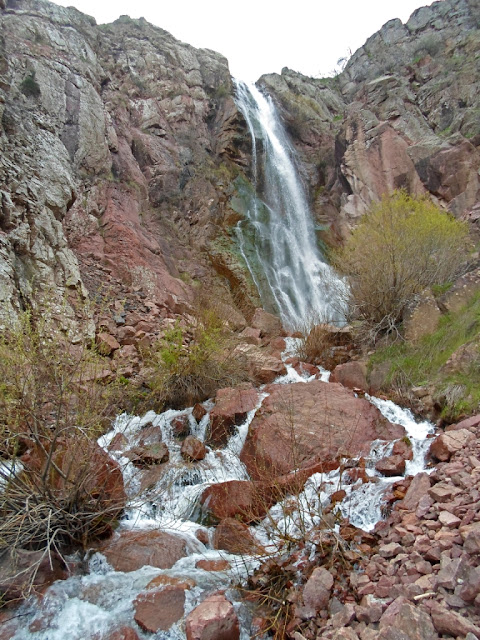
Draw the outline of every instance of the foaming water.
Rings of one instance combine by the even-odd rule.
[[[276,111],[271,98],[264,96],[254,85],[236,81],[237,104],[246,119],[252,142],[254,192],[249,199],[247,218],[239,222],[236,228],[240,249],[254,280],[265,307],[277,311],[286,327],[297,327],[310,318],[322,318],[325,322],[344,323],[344,305],[346,286],[322,257],[318,248],[315,228],[304,189],[295,166],[295,153]]]

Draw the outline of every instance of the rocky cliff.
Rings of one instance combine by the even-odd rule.
[[[338,240],[373,200],[396,188],[404,188],[417,195],[428,193],[441,206],[449,209],[454,215],[468,218],[477,228],[480,217],[479,167],[480,123],[479,115],[480,49],[480,5],[477,0],[445,0],[416,10],[406,24],[397,19],[389,21],[354,54],[340,75],[329,79],[310,79],[284,68],[282,75],[264,75],[259,82],[276,98],[300,154],[318,220],[331,230],[326,239]]]
[[[11,0],[1,3],[0,98],[0,181],[1,197],[0,234],[0,322],[12,320],[21,308],[32,303],[47,309],[75,335],[87,295],[113,308],[120,324],[128,311],[153,311],[162,316],[181,310],[191,298],[191,284],[213,276],[209,255],[215,253],[210,243],[220,236],[234,177],[231,158],[242,165],[248,164],[244,133],[232,96],[232,85],[226,59],[210,50],[196,50],[144,21],[123,17],[109,25],[97,26],[94,20],[72,8],[64,9],[43,0]]]
[[[94,330],[91,307],[84,301],[100,302],[105,311],[102,322],[110,330],[143,317],[164,317],[186,311],[195,285],[216,282],[238,323],[243,321],[234,310],[233,297],[247,318],[259,301],[228,233],[242,214],[236,195],[248,186],[250,143],[247,127],[233,100],[233,87],[226,59],[210,50],[197,50],[144,21],[122,17],[112,24],[102,26],[73,8],[63,9],[44,0],[0,0],[2,38],[0,42],[0,323],[4,325],[31,303],[53,315],[74,340]],[[360,214],[385,191],[403,186],[415,194],[428,193],[444,207],[478,225],[480,220],[479,19],[479,0],[445,0],[416,11],[405,26],[398,19],[389,22],[353,55],[342,74],[332,79],[311,79],[289,70],[261,77],[261,85],[275,97],[299,153],[299,166],[309,190],[317,220],[327,243],[340,242]]]

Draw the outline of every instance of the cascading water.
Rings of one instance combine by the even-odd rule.
[[[247,217],[238,224],[236,230],[240,249],[258,289],[264,306],[279,314],[285,326],[294,328],[311,320],[320,320],[338,324],[344,321],[345,284],[322,258],[316,242],[315,228],[310,212],[305,192],[295,166],[293,148],[279,119],[271,99],[263,95],[254,85],[236,81],[237,103],[246,120],[252,140],[253,180],[255,191],[249,199]]]

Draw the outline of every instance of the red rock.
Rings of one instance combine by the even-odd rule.
[[[405,460],[402,456],[398,455],[393,455],[388,457],[387,457],[380,460],[375,464],[375,468],[378,472],[387,477],[392,477],[402,475],[405,471]]]
[[[397,614],[391,616],[393,626],[399,631],[403,632],[409,640],[439,640],[429,615],[424,611],[410,603],[404,602],[400,607]],[[379,625],[382,627],[383,615]]]
[[[261,333],[260,329],[255,329],[251,327],[246,327],[239,335],[239,339],[243,342],[248,344],[261,345]]]
[[[248,412],[255,408],[258,402],[258,393],[254,388],[244,389],[238,389],[229,388],[219,390],[216,395],[214,407],[210,413],[210,432],[209,439],[213,444],[218,445],[224,444],[232,432],[235,425],[240,425],[245,421]]]
[[[396,556],[404,551],[403,547],[397,543],[393,542],[380,546],[378,551],[379,555],[383,558],[391,558]]]
[[[289,385],[270,385],[265,389],[269,394],[251,423],[241,457],[252,478],[258,480],[268,480],[275,476],[283,475],[296,468],[312,466],[319,461],[333,461],[340,455],[352,455],[367,454],[374,439],[381,438],[389,439],[404,436],[403,427],[392,425],[366,400],[357,398],[341,385],[313,381],[305,384]]]
[[[60,555],[52,550],[50,556],[42,551],[33,551],[22,549],[17,549],[14,554],[10,551],[4,552],[0,560],[0,593],[4,601],[22,599],[29,588],[32,580],[35,591],[42,591],[56,580],[62,580],[68,577],[67,568]]]
[[[130,627],[125,626],[112,632],[112,633],[105,637],[105,640],[139,640],[138,635],[135,630]]]
[[[161,464],[169,461],[169,452],[167,446],[162,442],[152,444],[141,447],[141,445],[130,450],[125,454],[136,467],[143,468]]]
[[[207,410],[204,408],[202,404],[196,403],[193,408],[192,413],[192,414],[197,423],[199,423],[203,417],[207,414]]]
[[[342,490],[340,490],[335,492],[330,495],[330,500],[331,504],[335,504],[336,502],[340,502],[347,496],[346,491]]]
[[[480,593],[480,567],[467,567],[463,575],[463,583],[458,590],[458,594],[464,601],[469,603],[473,602]]]
[[[431,498],[438,502],[446,502],[455,496],[462,492],[456,487],[452,484],[441,482],[434,485],[428,492]]]
[[[465,447],[468,442],[474,438],[474,435],[467,429],[459,429],[459,430],[447,432],[439,436],[434,440],[433,440],[429,451],[432,456],[441,461],[448,461],[453,454]]]
[[[456,528],[461,524],[461,520],[451,513],[447,511],[441,511],[438,518],[441,524],[449,528]]]
[[[151,633],[155,633],[160,630],[165,631],[169,629],[173,624],[182,618],[184,614],[185,594],[185,589],[177,586],[167,586],[161,590],[153,591],[140,594],[134,601],[135,613],[134,618],[137,623],[143,630]]]
[[[475,528],[469,532],[465,539],[463,547],[466,552],[473,555],[480,553],[480,528]]]
[[[204,444],[197,438],[193,436],[187,436],[183,442],[181,448],[181,454],[184,459],[188,461],[199,461],[204,459],[207,453],[207,450]]]
[[[100,354],[107,356],[118,349],[120,349],[120,345],[116,339],[111,335],[104,332],[100,332],[96,337],[96,343]]]
[[[469,429],[473,427],[477,427],[480,426],[480,415],[476,415],[469,418],[463,420],[455,425],[455,429],[457,430],[462,429]]]
[[[333,371],[330,378],[330,382],[337,382],[350,389],[359,389],[363,391],[368,391],[367,374],[367,368],[364,362],[356,361],[351,361],[346,363],[337,365]]]
[[[275,337],[282,333],[282,325],[279,318],[267,312],[260,308],[257,308],[252,319],[251,324],[254,329],[260,330],[262,338],[264,336]]]
[[[196,567],[207,571],[225,571],[231,568],[231,566],[229,562],[223,559],[219,560],[211,560],[203,559],[196,562]]]
[[[416,509],[420,501],[427,493],[431,485],[431,480],[429,475],[425,473],[415,475],[402,502],[398,504],[398,508],[410,511],[412,511]]]
[[[190,427],[187,415],[181,415],[174,418],[171,422],[172,433],[174,437],[181,438],[187,436],[190,432]]]
[[[207,545],[209,544],[209,539],[208,530],[206,529],[200,528],[195,531],[195,536],[202,544]]]
[[[455,637],[460,636],[465,636],[469,633],[471,633],[478,638],[480,638],[480,628],[476,626],[466,618],[459,614],[451,610],[448,610],[439,603],[434,602],[431,607],[431,615],[433,622],[433,624],[438,633],[448,635]]]
[[[327,609],[334,582],[333,578],[329,571],[322,567],[316,567],[313,571],[305,585],[302,593],[304,605],[303,615],[308,618],[314,616],[322,610]]]
[[[213,541],[213,548],[224,550],[234,554],[252,554],[261,553],[261,548],[259,544],[252,535],[247,525],[233,518],[226,518],[219,523],[215,530]]]
[[[185,540],[177,536],[156,530],[138,532],[134,531],[124,531],[115,539],[100,547],[99,551],[104,554],[108,561],[116,571],[130,572],[141,568],[146,565],[163,569],[171,568],[179,559],[186,556]]]
[[[110,451],[122,451],[128,443],[128,441],[126,437],[121,433],[117,433],[113,438],[108,447],[109,452]]]
[[[413,452],[411,444],[409,444],[403,440],[397,440],[394,444],[392,451],[392,455],[398,455],[402,456],[404,460],[412,460],[413,456]]]
[[[285,364],[280,358],[270,355],[255,345],[240,344],[234,351],[235,355],[245,359],[251,378],[258,384],[268,384],[273,382],[277,377],[285,375],[287,371]]]
[[[238,620],[232,605],[221,592],[210,596],[188,614],[185,625],[186,629],[186,636],[187,640],[239,640],[240,633]]]
[[[316,376],[319,372],[317,367],[311,364],[303,362],[297,362],[293,367],[297,373],[301,376]]]
[[[226,518],[233,518],[236,516],[241,516],[243,521],[248,522],[264,517],[268,510],[272,506],[273,501],[268,500],[261,487],[250,481],[228,481],[221,483],[217,483],[204,490],[200,498],[200,501],[206,511],[217,520],[222,520]]]

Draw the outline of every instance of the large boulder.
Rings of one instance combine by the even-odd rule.
[[[253,328],[259,330],[261,336],[275,337],[282,333],[282,324],[279,318],[267,312],[260,308],[257,308],[252,318],[251,325]]]
[[[285,365],[281,359],[267,353],[255,345],[247,344],[239,344],[236,348],[234,353],[240,357],[245,359],[250,376],[254,379],[257,384],[267,384],[271,383],[278,377],[286,374],[287,372]]]
[[[240,636],[239,623],[232,604],[228,601],[222,593],[216,593],[206,598],[203,602],[190,612],[186,619],[186,634],[187,640],[238,640]]]
[[[210,425],[209,440],[212,444],[219,445],[223,445],[231,434],[235,426],[242,424],[245,420],[249,411],[255,408],[258,402],[258,393],[253,387],[245,389],[241,388],[231,388],[221,389],[217,392],[215,400],[215,405],[210,414]]]
[[[333,371],[330,378],[330,382],[337,382],[350,389],[358,389],[362,391],[367,391],[368,387],[367,378],[367,368],[364,362],[357,361],[351,361],[346,363],[337,365]]]
[[[162,589],[144,592],[139,594],[134,603],[135,611],[135,620],[140,627],[145,631],[152,633],[168,630],[172,625],[183,617],[185,601],[185,588],[177,585],[168,585]]]
[[[199,439],[194,436],[187,436],[185,440],[183,441],[180,452],[182,457],[187,461],[193,462],[203,460],[207,454],[207,450],[204,444]]]
[[[128,572],[137,570],[147,565],[161,569],[171,568],[179,559],[187,555],[185,540],[177,536],[157,530],[149,531],[124,531],[119,536],[100,547],[99,550],[116,571]]]
[[[233,554],[259,554],[264,550],[255,539],[251,533],[247,525],[233,518],[224,518],[216,528],[213,540],[213,548],[227,551]]]
[[[270,480],[274,477],[284,475],[297,468],[304,468],[312,466],[319,462],[333,461],[341,456],[349,457],[368,454],[372,441],[379,439],[391,440],[403,437],[404,431],[402,427],[390,423],[381,415],[380,411],[366,400],[358,398],[340,384],[331,384],[318,381],[303,384],[291,385],[272,385],[265,388],[269,394],[251,423],[241,458],[254,480]]]
[[[448,461],[453,454],[465,447],[469,441],[474,439],[474,435],[467,429],[460,429],[458,430],[450,431],[442,434],[435,439],[430,446],[429,452],[435,459],[442,461]]]

